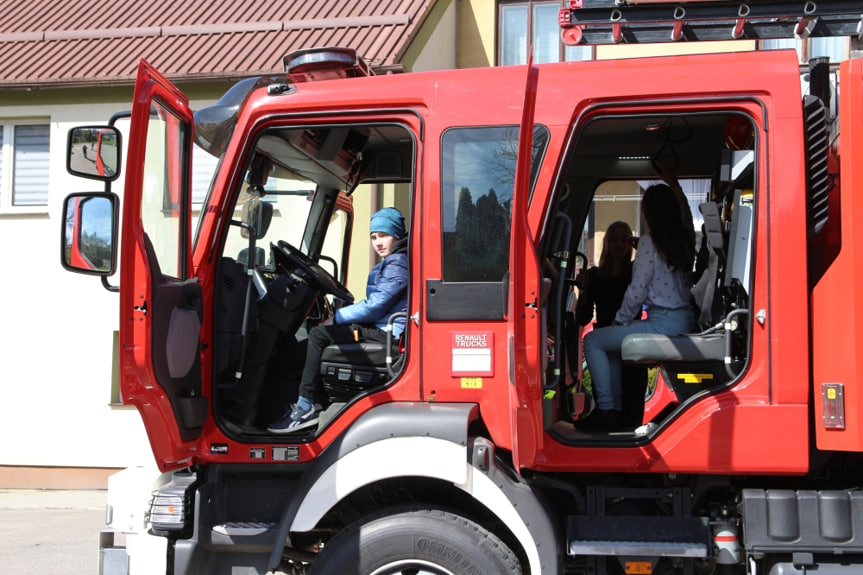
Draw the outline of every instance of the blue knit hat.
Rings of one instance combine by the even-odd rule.
[[[380,210],[373,215],[370,220],[370,233],[379,232],[385,233],[390,235],[397,239],[402,239],[405,235],[405,227],[404,218],[397,208],[387,207]]]

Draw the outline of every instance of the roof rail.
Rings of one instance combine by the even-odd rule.
[[[860,38],[863,33],[863,1],[833,0],[753,0],[739,1],[691,0],[672,2],[665,0],[569,0],[569,6],[560,9],[559,20],[565,44],[574,45],[692,41],[710,41],[744,39],[752,40],[838,36],[853,36]]]

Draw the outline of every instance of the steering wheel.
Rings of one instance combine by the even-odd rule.
[[[285,241],[279,240],[277,245],[270,244],[275,258],[286,270],[299,269],[310,284],[319,289],[336,297],[344,302],[351,303],[355,300],[351,292],[323,268],[299,250]]]

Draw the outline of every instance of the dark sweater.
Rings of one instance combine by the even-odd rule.
[[[612,324],[622,301],[627,288],[631,280],[631,268],[627,269],[625,273],[615,276],[603,275],[598,267],[593,267],[588,270],[588,277],[587,288],[581,291],[576,308],[576,319],[579,325],[587,325],[593,318],[595,307],[596,319],[595,327],[604,327]]]

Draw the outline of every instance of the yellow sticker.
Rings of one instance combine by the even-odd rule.
[[[837,396],[836,389],[831,387],[832,388],[827,388],[827,399],[832,400],[838,399],[837,398]]]
[[[677,375],[677,378],[685,383],[690,384],[699,384],[706,380],[713,380],[713,374],[709,373],[704,373],[700,374],[696,373],[682,373]]]
[[[483,378],[477,377],[461,377],[461,389],[482,389],[483,383]]]

